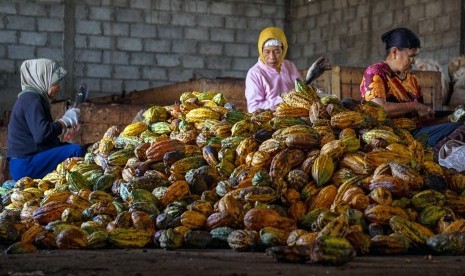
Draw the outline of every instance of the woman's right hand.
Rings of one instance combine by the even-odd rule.
[[[414,109],[417,113],[420,118],[429,118],[434,117],[434,110],[428,105],[415,101],[413,103],[413,107]]]
[[[80,109],[78,108],[70,108],[72,109],[68,109],[63,116],[59,120],[64,123],[67,128],[71,128],[76,126],[78,123],[78,118],[80,114]]]

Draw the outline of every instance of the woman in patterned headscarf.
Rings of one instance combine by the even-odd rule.
[[[50,59],[32,59],[23,62],[20,69],[22,89],[13,107],[8,126],[8,144],[7,155],[9,162],[10,174],[15,181],[23,177],[41,178],[55,169],[57,165],[69,157],[84,156],[85,150],[77,144],[62,143],[59,137],[69,129],[74,127],[78,124],[79,108],[70,108],[59,120],[54,121],[51,114],[51,99],[60,91],[60,83],[67,74],[66,70]]]
[[[387,54],[385,60],[371,65],[365,71],[360,87],[361,94],[362,98],[368,101],[372,101],[382,106],[386,110],[390,117],[412,117],[418,119],[418,128],[413,131],[413,135],[418,138],[422,136],[426,136],[428,145],[434,148],[437,154],[442,144],[449,139],[464,139],[465,135],[459,133],[461,137],[454,135],[455,131],[462,126],[461,119],[455,116],[435,118],[435,113],[430,106],[423,104],[423,99],[421,91],[421,87],[416,77],[411,71],[413,65],[416,57],[420,50],[420,41],[415,33],[406,28],[395,28],[383,34],[381,38],[385,46]]]
[[[259,109],[273,109],[275,105],[281,102],[280,94],[291,90],[294,86],[296,78],[302,79],[298,70],[294,64],[290,61],[285,59],[288,48],[287,40],[285,34],[280,28],[274,27],[267,27],[261,31],[258,41],[258,47],[259,57],[258,61],[248,72],[246,78],[246,87],[245,94],[247,101],[247,107],[249,112],[253,112]],[[310,83],[325,71],[331,68],[327,60],[321,57],[311,66],[307,73],[306,82]]]

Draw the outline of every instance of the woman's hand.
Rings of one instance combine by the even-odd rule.
[[[80,109],[78,108],[69,108],[65,113],[59,120],[60,121],[68,128],[70,128],[74,127],[78,124],[78,120],[80,113]]]
[[[309,84],[315,80],[317,78],[322,75],[324,71],[333,69],[328,59],[321,57],[314,62],[308,70],[306,78],[306,83]]]
[[[434,110],[428,105],[415,101],[413,103],[413,107],[414,109],[417,113],[420,119],[428,119],[434,117]]]
[[[62,141],[64,142],[68,142],[75,136],[78,131],[80,127],[79,123],[71,128],[66,129],[66,132],[64,133]]]
[[[378,104],[384,108],[387,112],[389,117],[394,118],[398,117],[403,116],[410,113],[415,113],[422,119],[426,119],[434,117],[434,110],[429,106],[421,103],[417,101],[396,103],[397,102],[388,102],[382,98],[376,98],[372,100],[372,101]]]

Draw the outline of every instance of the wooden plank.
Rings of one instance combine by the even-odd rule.
[[[339,84],[341,92],[341,98],[352,98],[357,100],[361,100],[361,96],[359,87],[363,76],[363,72],[364,68],[345,67],[341,67],[338,73],[336,74],[340,75],[340,81],[333,84],[338,86]]]
[[[182,93],[192,91],[204,92],[209,91],[215,91],[223,93],[228,101],[236,105],[239,109],[246,110],[245,89],[245,79],[228,78],[230,79],[203,79],[179,83],[135,92],[130,94],[126,99],[130,104],[141,104],[164,105],[171,105],[178,101]]]
[[[342,99],[344,97],[343,92],[341,88],[340,81],[341,83],[340,72],[341,68],[338,66],[334,66],[331,72],[331,82],[329,83],[330,87],[329,87],[328,91],[331,91],[332,94]]]
[[[327,76],[324,80],[323,91],[340,97],[340,99],[350,97],[360,101],[361,97],[359,88],[365,68],[360,67],[356,67],[334,66],[332,70],[329,73],[330,82],[326,82]],[[426,71],[414,71],[414,73],[417,77],[422,88],[422,92],[424,96],[425,103],[431,105],[436,110],[448,109],[442,106],[441,93],[441,76],[440,72]]]
[[[150,105],[130,104],[101,104],[85,103],[81,105],[80,128],[79,130],[73,138],[72,142],[83,144],[87,144],[96,142],[100,140],[107,129],[112,126],[117,126],[121,129],[132,122],[135,117],[140,110],[148,107]]]
[[[448,108],[442,105],[443,102],[441,92],[441,72],[425,71],[416,71],[415,74],[416,74],[422,89],[423,94],[425,99],[425,103],[431,103],[435,110],[443,110]]]
[[[81,111],[80,120],[81,123],[116,123],[125,124],[130,123],[137,113],[140,110],[149,106],[150,105],[136,104],[101,104],[85,103],[80,106]]]
[[[329,93],[331,92],[324,91],[324,84],[330,82],[331,72],[332,71],[325,71],[322,76],[319,77],[315,82],[316,82],[316,86],[324,92]]]

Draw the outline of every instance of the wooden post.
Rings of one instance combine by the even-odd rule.
[[[433,108],[433,110],[442,110],[445,108],[442,104],[443,101],[442,96],[441,77],[441,73],[439,72],[431,72],[431,77],[433,86],[433,90],[434,96],[432,100]]]
[[[341,75],[341,70],[340,66],[334,66],[331,73],[331,81],[328,82],[329,88],[328,86],[328,91],[330,91],[330,93],[342,99],[341,79],[340,73]]]

